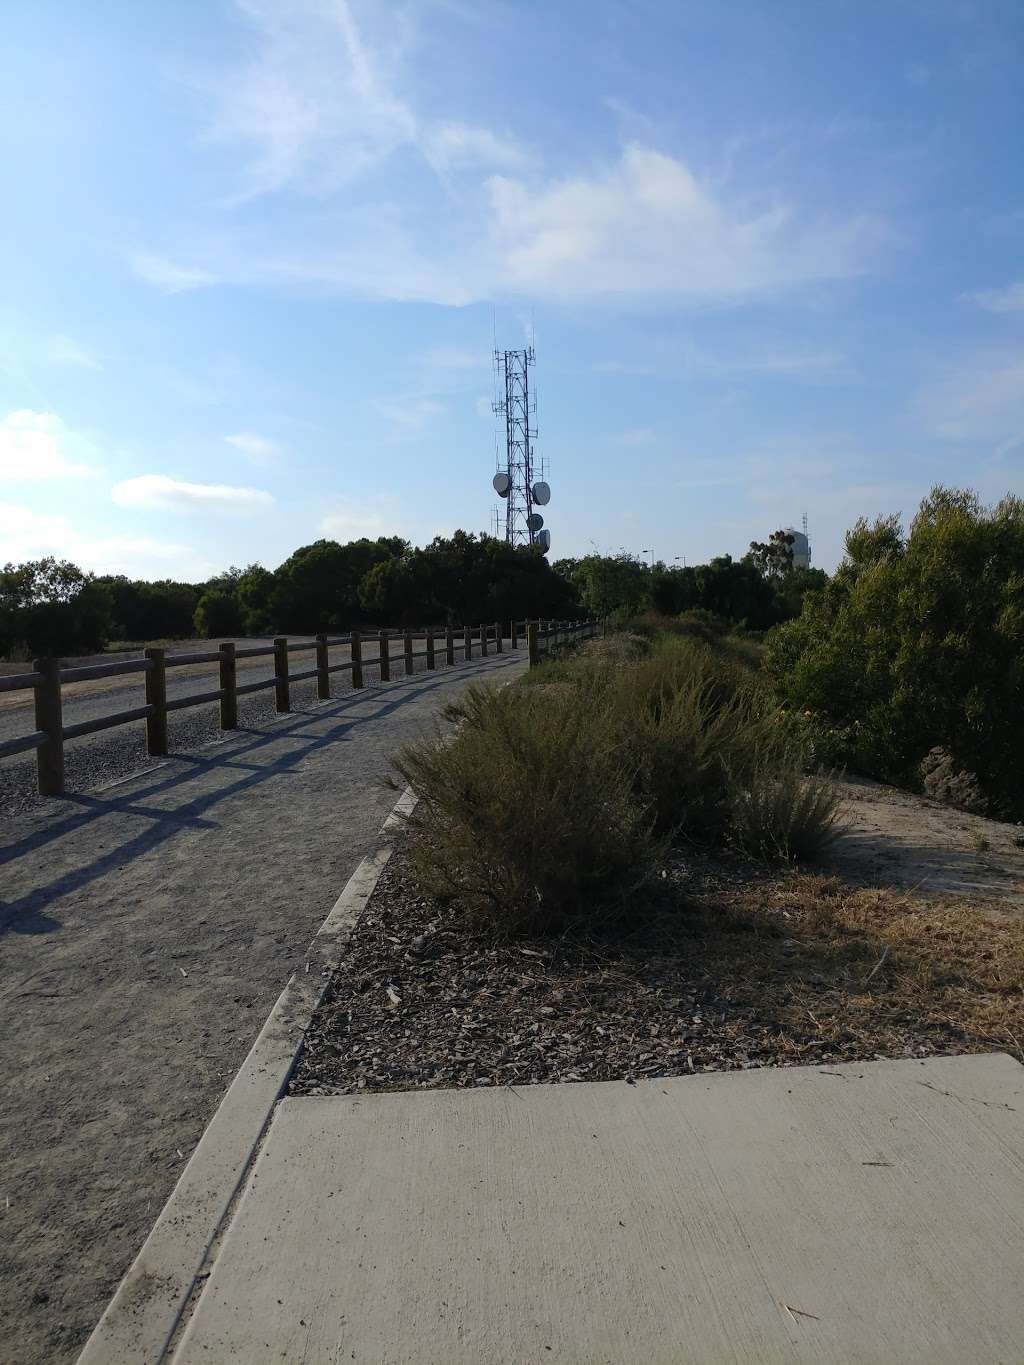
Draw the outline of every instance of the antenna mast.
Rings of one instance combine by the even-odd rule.
[[[535,356],[532,346],[520,351],[494,351],[499,384],[494,409],[496,415],[506,417],[506,447],[503,472],[508,478],[506,495],[505,539],[510,545],[532,544],[536,534],[529,524],[533,511],[533,454],[532,441],[538,433],[530,424],[537,407],[529,392],[529,368],[534,364]]]
[[[505,540],[510,545],[516,546],[537,544],[545,554],[550,546],[550,533],[543,529],[544,517],[535,509],[549,502],[550,489],[546,481],[534,481],[534,451],[532,442],[537,435],[536,427],[530,423],[536,412],[536,399],[530,395],[529,371],[536,361],[533,345],[521,350],[494,350],[496,393],[492,411],[505,419],[505,453],[496,457],[498,471],[493,478],[493,487],[500,497],[506,499],[505,520]]]

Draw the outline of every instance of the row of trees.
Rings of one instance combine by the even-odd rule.
[[[668,567],[660,561],[652,566],[625,552],[615,556],[590,555],[580,559],[557,561],[553,567],[573,584],[588,615],[629,617],[652,611],[668,617],[695,610],[710,613],[726,622],[759,631],[798,615],[805,593],[826,583],[827,575],[819,569],[793,569],[791,551],[766,558],[756,556],[757,542],[740,561],[728,555],[714,558],[707,564],[685,567]]]
[[[230,569],[204,583],[136,581],[123,576],[95,577],[66,562],[48,559],[6,568],[0,573],[0,657],[15,654],[78,654],[100,650],[110,641],[140,642],[148,640],[292,633],[338,632],[375,623],[402,626],[587,615],[622,618],[651,611],[670,616],[698,608],[733,624],[760,630],[798,613],[803,593],[826,579],[820,571],[792,570],[792,555],[784,543],[770,552],[755,543],[741,562],[725,556],[691,568],[653,567],[627,554],[559,560],[552,565],[535,549],[508,546],[502,539],[459,532],[416,549],[399,537],[362,538],[344,544],[324,539],[298,549],[275,571],[257,564]]]
[[[439,537],[421,550],[398,537],[364,538],[344,544],[324,539],[300,548],[273,572],[256,563],[244,569],[232,568],[203,584],[134,581],[122,576],[96,577],[67,562],[51,558],[18,565],[8,564],[0,573],[0,657],[40,654],[74,655],[101,650],[110,642],[186,638],[195,633],[209,638],[271,633],[339,632],[368,625],[458,624],[532,617],[567,617],[580,611],[579,593],[565,577],[556,573],[537,549],[511,547],[497,539],[458,531],[450,538]]]

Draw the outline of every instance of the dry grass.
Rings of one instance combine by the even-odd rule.
[[[687,955],[694,966],[722,984],[733,998],[746,1000],[774,1025],[778,1043],[798,1060],[802,1052],[819,1053],[821,1043],[833,1045],[840,1054],[892,1056],[921,1049],[963,1051],[1005,1048],[1024,1062],[1024,921],[996,916],[991,906],[841,885],[839,879],[791,873],[707,889],[695,898]]]

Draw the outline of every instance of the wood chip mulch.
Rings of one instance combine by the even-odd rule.
[[[421,1088],[491,1086],[638,1078],[788,1064],[817,1064],[993,1049],[999,1042],[963,1027],[941,1010],[920,1010],[886,980],[898,962],[874,941],[862,935],[838,945],[835,934],[789,937],[792,922],[806,922],[808,899],[836,897],[835,879],[810,879],[738,865],[680,865],[672,874],[678,911],[648,919],[629,935],[582,941],[569,938],[495,942],[455,909],[419,897],[408,883],[399,852],[392,860],[354,932],[348,952],[310,1029],[289,1092],[294,1095],[328,1095]]]

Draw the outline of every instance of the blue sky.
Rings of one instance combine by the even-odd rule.
[[[830,569],[855,516],[912,510],[933,482],[971,484],[989,501],[1024,486],[1024,6],[1017,0],[522,0],[370,0],[94,0],[6,0],[0,66],[0,561],[56,553],[99,571],[201,578],[231,563],[276,563],[313,538],[400,533],[414,540],[490,525],[495,436],[490,352],[536,335],[539,442],[550,469],[552,557],[623,548],[694,562],[732,551],[807,512],[816,562]]]

